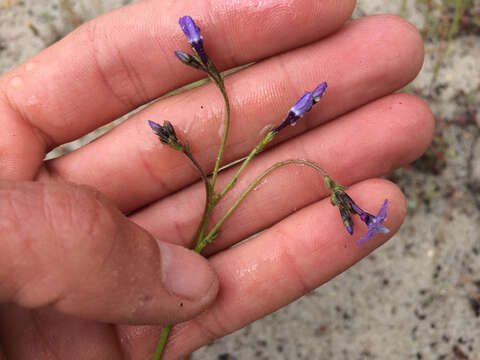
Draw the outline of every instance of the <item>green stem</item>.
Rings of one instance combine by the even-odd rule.
[[[212,241],[220,227],[221,227],[226,220],[244,199],[253,188],[264,178],[272,172],[277,169],[283,166],[291,164],[295,164],[308,166],[319,172],[324,178],[328,178],[330,179],[328,175],[325,170],[324,170],[316,164],[307,160],[299,159],[290,159],[275,164],[265,171],[251,183],[219,221],[215,225],[206,236],[206,237],[197,243],[195,250],[199,254],[205,246]]]
[[[153,360],[160,360],[166,345],[167,339],[170,332],[172,328],[172,325],[167,325],[162,328],[162,329],[160,337],[157,346],[155,354]]]
[[[273,133],[269,133],[266,137],[264,137],[260,143],[255,147],[245,159],[240,167],[230,181],[222,190],[216,197],[214,202],[214,206],[221,199],[236,182],[241,173],[255,155],[259,153],[266,145],[266,144],[272,140],[275,135]],[[267,136],[271,134],[274,135]]]
[[[201,166],[190,151],[189,147],[187,144],[184,148],[184,153],[198,170],[200,174],[205,187],[205,191],[206,195],[204,211],[202,216],[202,220],[192,240],[191,244],[192,248],[199,236],[203,236],[205,227],[208,220],[210,209],[211,200],[212,196],[212,187],[210,183],[206,174]]]
[[[207,205],[207,209],[203,218],[197,238],[195,248],[194,248],[196,252],[200,253],[201,252],[197,251],[198,244],[203,243],[204,236],[208,222],[209,218],[210,220],[210,215],[213,208],[213,204],[214,203],[210,202]]]
[[[219,81],[214,81],[221,93],[224,99],[226,112],[225,117],[225,128],[223,134],[222,141],[220,146],[212,176],[211,184],[213,190],[215,185],[220,166],[226,142],[228,135],[230,123],[230,105],[227,93],[226,92],[223,80]]]
[[[201,225],[201,229],[198,234],[197,239],[197,244],[195,248],[195,251],[199,252],[205,247],[207,243],[214,239],[211,237],[206,244],[204,236],[206,229],[211,212],[216,205],[225,194],[236,182],[239,176],[244,169],[255,155],[258,153],[275,137],[276,133],[270,131],[262,140],[249,154],[228,184],[224,188],[221,192],[216,194],[214,199],[207,206],[208,208],[204,216],[204,219]],[[213,190],[213,184],[212,187]]]

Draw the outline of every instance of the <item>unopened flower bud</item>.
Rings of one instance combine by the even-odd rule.
[[[197,69],[202,69],[202,65],[195,59],[195,57],[189,54],[179,51],[174,51],[174,53],[180,61],[187,65]]]
[[[295,125],[296,121],[302,117],[306,113],[311,110],[312,106],[316,104],[321,98],[324,94],[327,87],[327,83],[323,82],[314,89],[313,92],[307,92],[298,99],[296,103],[292,106],[287,115],[284,121],[277,127],[272,130],[275,134],[289,125]]]
[[[324,94],[327,88],[327,82],[323,82],[315,88],[312,92],[313,99],[313,103],[316,104],[321,98]]]
[[[342,220],[343,223],[348,232],[352,235],[353,233],[353,222],[349,212],[342,207],[339,208]]]
[[[204,48],[203,42],[203,38],[198,27],[190,16],[184,16],[179,19],[179,23],[192,48],[200,58],[203,64],[207,67],[209,60]]]
[[[162,126],[155,122],[150,120],[148,120],[149,125],[153,131],[159,138],[161,142],[170,146],[176,150],[180,151],[184,151],[184,145],[178,141],[175,131],[172,124],[168,121],[164,121],[164,125]]]

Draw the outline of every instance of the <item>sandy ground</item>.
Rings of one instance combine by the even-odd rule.
[[[480,110],[480,27],[464,26],[453,39],[443,65],[435,75],[441,42],[425,33],[426,58],[424,67],[420,75],[406,90],[422,97],[430,104],[438,120],[437,133],[434,145],[424,157],[411,168],[397,171],[390,176],[404,189],[408,199],[409,212],[404,225],[390,242],[334,280],[292,304],[196,352],[193,356],[194,360],[213,359],[394,359],[480,359],[480,236],[478,231],[480,202]],[[68,15],[60,11],[56,0],[0,0],[0,73],[20,63],[72,29],[74,25]],[[354,17],[380,13],[401,14],[421,29],[426,27],[425,9],[419,1],[407,0],[403,9],[403,1],[360,0]],[[103,9],[96,8],[93,0],[84,0],[85,8],[76,3],[76,9],[82,17],[89,18],[130,1],[101,1]],[[480,12],[480,1],[474,0],[469,12]],[[34,24],[40,35],[36,37],[27,24],[28,20]],[[55,154],[70,150],[73,144]]]

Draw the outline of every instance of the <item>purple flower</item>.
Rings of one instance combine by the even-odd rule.
[[[359,245],[366,241],[371,239],[378,233],[389,233],[390,230],[383,225],[383,223],[386,219],[387,213],[388,200],[386,198],[384,202],[376,217],[364,211],[354,204],[353,210],[360,216],[361,220],[367,224],[367,233],[356,243]]]
[[[198,55],[202,61],[205,66],[208,64],[208,57],[204,49],[203,42],[203,38],[198,27],[190,16],[184,16],[179,19],[179,23],[183,32],[186,36],[192,48]]]
[[[297,101],[291,108],[285,119],[278,127],[273,130],[274,133],[277,133],[284,128],[289,125],[295,125],[296,121],[312,108],[313,104],[313,97],[311,92],[307,92],[301,97]]]
[[[198,28],[193,20],[190,16],[184,16],[179,19],[179,23],[190,44],[201,42],[203,39],[200,33],[200,29]]]
[[[313,97],[311,92],[306,92],[292,107],[290,110],[298,118],[302,117],[306,112],[310,111],[313,105]]]
[[[307,112],[311,110],[312,106],[316,104],[324,94],[327,87],[327,83],[323,82],[312,91],[314,92],[307,92],[298,99],[296,103],[292,106],[287,115],[284,121],[277,127],[271,131],[275,134],[289,125],[295,125],[296,121],[300,118]]]
[[[327,82],[323,82],[315,88],[312,92],[313,99],[313,103],[316,104],[321,98],[324,94],[327,88]]]

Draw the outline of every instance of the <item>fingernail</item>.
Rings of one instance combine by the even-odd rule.
[[[216,288],[217,277],[207,260],[191,250],[178,246],[160,242],[160,246],[162,259],[162,277],[163,283],[167,290],[175,295],[192,300],[199,300],[210,295]]]

